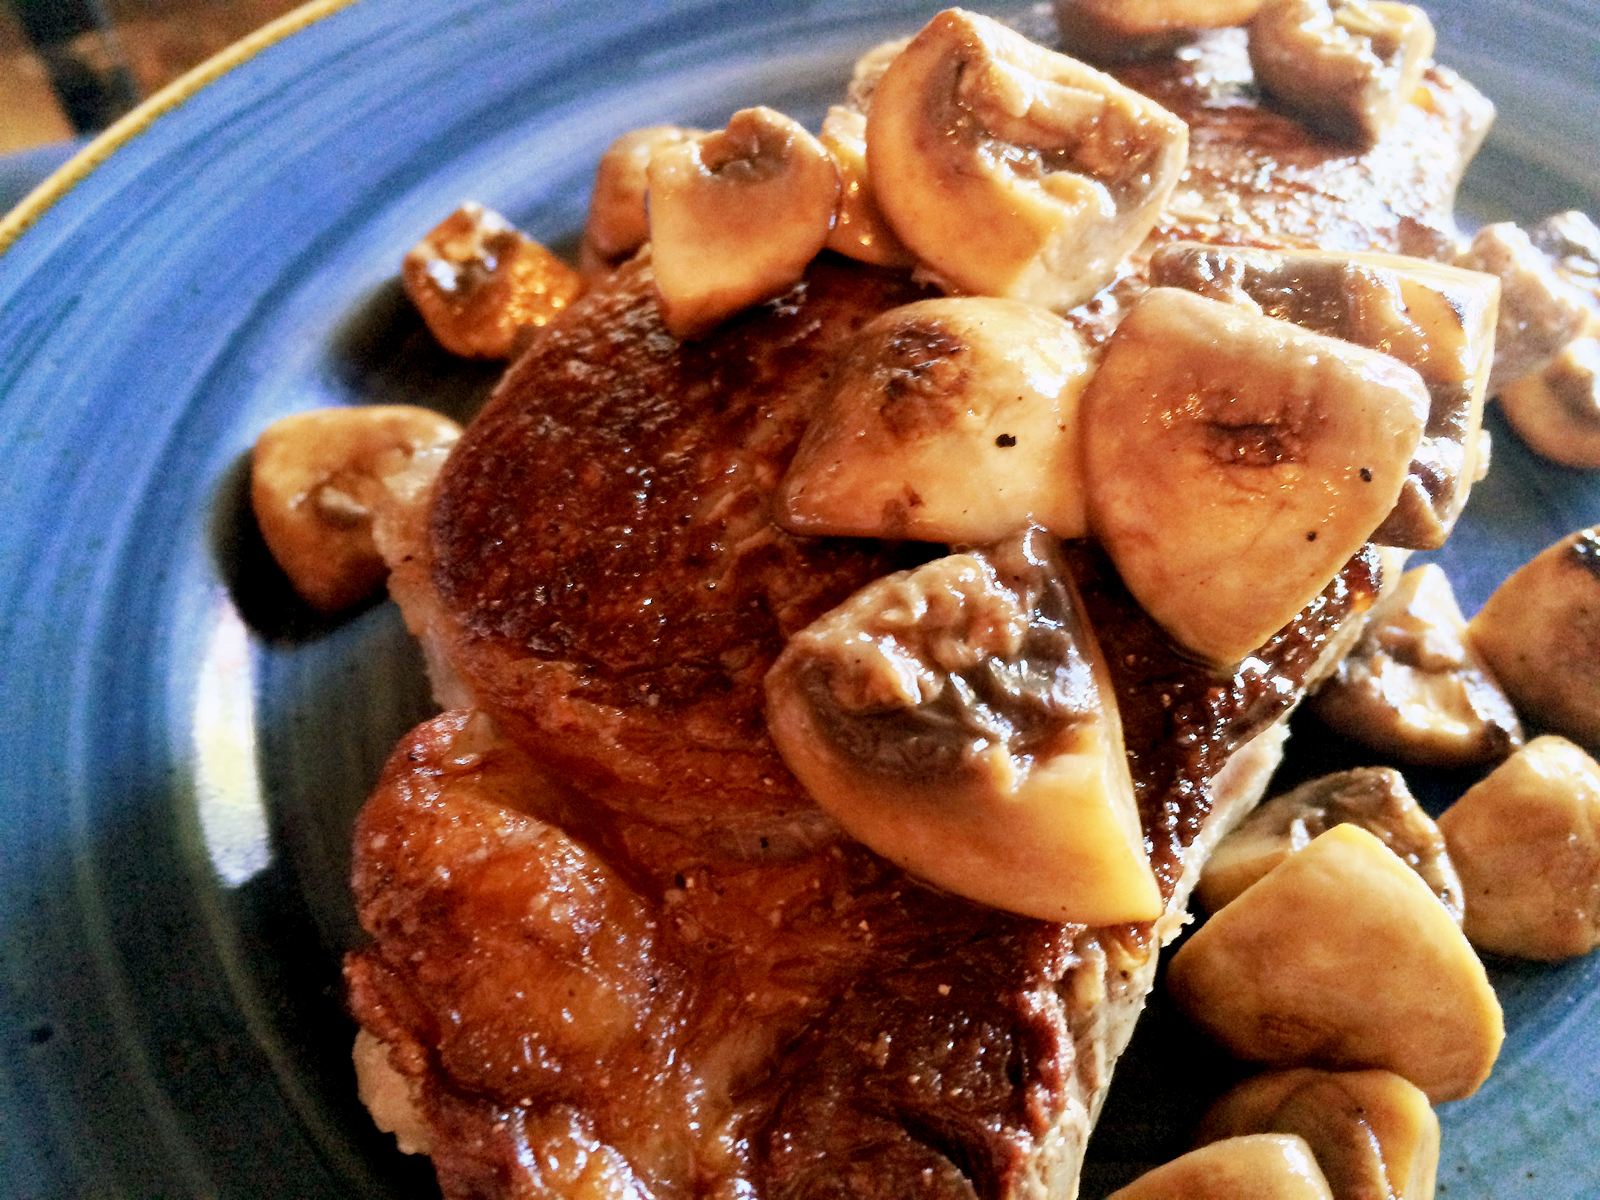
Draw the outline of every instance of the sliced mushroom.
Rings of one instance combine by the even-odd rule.
[[[1507,384],[1543,369],[1575,338],[1581,335],[1592,312],[1583,292],[1559,276],[1550,257],[1533,245],[1527,233],[1511,222],[1483,226],[1456,261],[1459,266],[1497,276],[1502,284],[1493,369],[1489,383],[1490,394],[1498,394]]]
[[[1506,384],[1498,393],[1502,409],[1513,429],[1536,453],[1567,466],[1586,469],[1600,468],[1600,318],[1588,325],[1596,334],[1572,340],[1543,369]]]
[[[1395,589],[1375,605],[1357,646],[1310,701],[1313,711],[1330,726],[1376,750],[1419,765],[1454,767],[1501,761],[1523,742],[1522,729],[1510,701],[1466,639],[1467,626],[1444,571],[1434,563],[1406,572]]]
[[[1463,908],[1462,887],[1435,822],[1422,810],[1399,773],[1389,768],[1359,768],[1317,778],[1266,802],[1220,842],[1206,864],[1196,892],[1205,909],[1215,913],[1291,855],[1302,850],[1329,828],[1345,823],[1354,824],[1375,835],[1417,873],[1460,925]]]
[[[1538,737],[1467,792],[1440,817],[1439,825],[1459,866],[1466,897],[1465,933],[1477,947],[1498,954],[1537,960],[1556,960],[1588,953],[1600,945],[1600,765],[1576,745],[1559,736]]]
[[[1520,712],[1527,720],[1591,746],[1600,746],[1600,525],[1576,532],[1542,552],[1503,583],[1468,625],[1468,638]]]
[[[251,503],[264,541],[297,593],[320,611],[337,612],[366,598],[382,583],[386,568],[372,537],[373,516],[388,497],[388,479],[404,476],[417,458],[442,454],[462,433],[454,422],[430,410],[402,405],[317,409],[292,415],[270,425],[259,437],[252,452]]]
[[[826,243],[827,248],[852,258],[875,265],[893,268],[908,268],[916,262],[884,218],[878,206],[871,186],[866,159],[866,119],[863,112],[835,105],[829,109],[818,138],[832,156],[840,177],[841,193],[837,217]]]
[[[1146,236],[1182,170],[1187,154],[1187,126],[1160,106],[1074,59],[1043,49],[993,20],[952,8],[934,18],[890,64],[871,95],[867,131],[868,162],[879,205],[898,236],[948,290],[1021,299],[1062,312],[1088,299],[1114,276],[1124,256]]]
[[[1392,355],[1418,372],[1430,390],[1428,422],[1396,505],[1372,536],[1380,544],[1429,550],[1443,545],[1475,481],[1482,410],[1493,353],[1498,285],[1494,277],[1421,259],[1382,254],[1275,250],[1180,243],[1158,249],[1151,262],[1152,284],[1180,287]]]
[[[1279,1067],[1380,1068],[1399,1073],[1437,1102],[1471,1095],[1488,1076],[1504,1036],[1502,1013],[1482,964],[1446,909],[1418,875],[1371,833],[1352,824],[1335,826],[1292,855],[1210,918],[1174,955],[1167,977],[1171,993],[1188,1016],[1238,1057]]]
[[[1417,373],[1390,357],[1178,289],[1156,288],[1145,294],[1120,324],[1084,397],[1084,455],[1090,522],[1138,603],[1181,645],[1217,664],[1236,662],[1280,629],[1320,592],[1393,508],[1416,450],[1428,411],[1427,389]]]
[[[1148,860],[1109,678],[1078,598],[1048,535],[1033,531],[987,549],[955,554],[877,581],[790,639],[766,680],[768,728],[785,761],[820,806],[863,843],[925,880],[980,902],[1043,919],[1101,924],[1155,919],[1163,902]]]
[[[490,359],[510,359],[530,331],[548,323],[578,295],[583,285],[578,274],[540,244],[524,236],[498,214],[470,201],[440,223],[404,257],[401,274],[404,289],[441,345],[456,355]]]
[[[798,282],[829,236],[839,202],[840,182],[833,160],[819,141],[791,119],[763,106],[735,112],[725,130],[654,148],[647,169],[652,265],[667,330],[681,338],[699,335],[746,307],[782,294]]]
[[[1440,1124],[1424,1093],[1399,1075],[1383,1070],[1336,1072],[1305,1068],[1283,1071],[1269,1071],[1245,1081],[1223,1096],[1207,1113],[1195,1138],[1198,1145],[1259,1133],[1293,1134],[1304,1138],[1328,1182],[1334,1200],[1431,1200],[1434,1193],[1440,1143]]]
[[[895,309],[864,326],[840,366],[831,400],[812,420],[779,490],[776,518],[782,526],[800,534],[878,537],[943,542],[988,542],[1035,524],[1061,537],[1082,537],[1086,530],[1078,435],[1078,400],[1090,374],[1090,355],[1084,340],[1066,321],[1044,310],[1010,300],[971,297],[928,300]]]
[[[676,126],[654,126],[631,131],[618,137],[601,156],[594,181],[582,244],[581,263],[587,275],[608,270],[632,255],[649,240],[647,168],[655,150],[704,136],[704,131]]]
[[[1328,136],[1370,147],[1396,123],[1402,106],[1413,97],[1434,47],[1435,34],[1427,15],[1417,6],[1373,0],[1268,0],[1250,24],[1249,53],[1256,80],[1268,94],[1312,128]]]
[[[1187,40],[1195,31],[1247,24],[1261,7],[1264,0],[1055,0],[1053,7],[1064,50],[1075,56],[1101,62],[1124,62],[1169,52]]]
[[[1334,1200],[1333,1194],[1305,1140],[1297,1135],[1257,1134],[1218,1141],[1184,1155],[1149,1172],[1111,1195],[1108,1200],[1314,1200]]]

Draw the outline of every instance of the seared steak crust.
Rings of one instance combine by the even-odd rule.
[[[354,891],[372,943],[346,965],[352,1011],[384,1044],[432,1130],[434,1159],[445,1196],[997,1197],[1069,1195],[1097,1100],[1153,968],[1150,929],[1050,926],[935,893],[844,837],[785,770],[764,730],[760,682],[788,635],[920,549],[791,536],[770,523],[771,496],[844,344],[872,316],[925,294],[907,279],[824,255],[795,290],[688,345],[669,338],[658,321],[647,260],[628,263],[540,334],[455,449],[419,527],[395,532],[386,549],[408,618],[483,717],[455,711],[420,726],[397,751],[355,831]],[[1473,92],[1434,71],[1438,99],[1363,160],[1256,106],[1250,90],[1188,60],[1123,72],[1191,122],[1196,150],[1175,211],[1156,235],[1401,250],[1444,234],[1459,166],[1482,132]],[[1186,854],[1212,810],[1212,780],[1238,747],[1288,711],[1335,629],[1376,587],[1374,564],[1361,555],[1292,626],[1227,679],[1189,663],[1130,601],[1102,554],[1085,543],[1067,554],[1113,673],[1148,842],[1166,893],[1179,903]],[[1091,334],[1105,334],[1138,274],[1074,316]]]

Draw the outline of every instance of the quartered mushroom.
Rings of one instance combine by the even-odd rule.
[[[1238,1057],[1276,1067],[1381,1068],[1402,1075],[1436,1102],[1469,1096],[1484,1082],[1505,1036],[1501,1010],[1481,962],[1451,916],[1420,876],[1372,834],[1352,824],[1340,823],[1288,858],[1210,918],[1173,956],[1167,979],[1172,996],[1192,1020]]]
[[[665,326],[680,339],[701,334],[744,308],[782,294],[800,280],[807,266],[827,242],[839,203],[840,181],[832,157],[819,141],[793,120],[764,106],[736,111],[724,130],[653,148],[647,170],[651,260]]]
[[[1483,404],[1493,355],[1498,283],[1494,277],[1417,258],[1383,254],[1261,249],[1180,243],[1159,249],[1152,258],[1150,279],[1154,285],[1179,287],[1391,355],[1417,371],[1429,389],[1430,402],[1425,429],[1396,504],[1372,536],[1379,544],[1430,550],[1444,544],[1477,476]]]
[[[1196,1144],[1209,1145],[1224,1139],[1263,1133],[1292,1134],[1303,1138],[1326,1178],[1334,1200],[1431,1200],[1434,1194],[1440,1145],[1440,1125],[1426,1095],[1403,1077],[1385,1070],[1340,1071],[1301,1068],[1266,1072],[1242,1082],[1219,1099],[1207,1113],[1196,1135]]]
[[[893,231],[879,209],[870,181],[866,157],[866,119],[863,112],[842,106],[832,106],[825,117],[818,138],[832,156],[839,174],[841,189],[839,208],[834,226],[827,239],[826,248],[869,264],[893,268],[909,268],[916,261]]]
[[[1069,323],[1045,310],[1011,300],[971,297],[926,300],[885,312],[862,329],[838,366],[832,396],[810,423],[778,492],[775,520],[795,533],[948,542],[988,542],[1036,524],[1061,537],[1082,537],[1086,527],[1079,450],[1078,402],[1091,370],[1089,347]]]
[[[1276,101],[1312,128],[1328,136],[1370,147],[1396,123],[1402,106],[1412,99],[1434,48],[1435,33],[1426,13],[1414,5],[1367,0],[1268,0],[1249,25],[1249,55],[1257,83]]]
[[[1551,257],[1533,244],[1527,233],[1511,222],[1483,226],[1456,260],[1457,266],[1494,275],[1501,280],[1502,290],[1495,344],[1494,364],[1489,383],[1490,394],[1498,394],[1509,383],[1544,369],[1573,339],[1581,335],[1594,311],[1583,291],[1558,275]]]
[[[1195,31],[1245,25],[1261,7],[1264,0],[1055,0],[1053,7],[1063,47],[1068,53],[1093,61],[1112,62],[1129,61],[1171,51],[1188,39]]]
[[[1255,1134],[1221,1140],[1190,1152],[1148,1172],[1111,1195],[1108,1200],[1315,1200],[1336,1200],[1305,1139],[1293,1134]]]
[[[952,8],[934,18],[890,63],[869,97],[867,157],[878,202],[893,229],[935,279],[951,291],[1016,298],[1063,312],[1091,297],[1114,276],[1124,256],[1144,239],[1177,181],[1187,157],[1187,125],[1159,105],[1072,58],[1041,48],[996,21]]]
[[[401,275],[404,289],[441,345],[458,356],[492,359],[510,359],[531,331],[546,324],[577,297],[583,286],[579,275],[547,249],[519,232],[498,214],[470,201],[444,220],[404,256]]]
[[[924,880],[983,903],[1040,918],[1094,925],[1155,919],[1164,906],[1145,851],[1112,685],[1075,591],[1048,536],[1033,530],[986,549],[957,553],[877,581],[791,638],[766,679],[768,728],[785,761],[816,802],[861,842]]]
[[[1555,960],[1585,954],[1600,946],[1600,764],[1564,737],[1538,737],[1459,798],[1441,817],[1438,824],[1460,869],[1466,902],[1465,934],[1479,948],[1498,954],[1538,960]]]
[[[1545,550],[1505,581],[1468,625],[1468,639],[1525,719],[1590,746],[1600,746],[1600,525],[1578,531]]]
[[[1429,563],[1404,574],[1397,587],[1374,606],[1359,642],[1309,702],[1313,711],[1334,729],[1376,750],[1419,765],[1455,767],[1500,761],[1523,743],[1522,729],[1512,704],[1467,639],[1467,626],[1442,567]]]
[[[703,130],[673,126],[653,126],[630,131],[617,138],[600,157],[590,199],[581,250],[581,266],[588,275],[614,267],[633,254],[649,240],[649,221],[647,208],[648,166],[654,151],[705,135]]]
[[[1139,605],[1180,644],[1218,665],[1236,662],[1284,626],[1319,593],[1395,507],[1422,434],[1430,400],[1422,378],[1394,358],[1186,291],[1158,287],[1146,293],[1118,326],[1084,398],[1084,458],[1090,523]]]
[[[266,546],[298,594],[319,611],[335,612],[362,601],[381,585],[386,569],[372,534],[379,508],[391,500],[391,481],[402,481],[421,460],[440,461],[462,432],[454,422],[430,410],[407,406],[368,406],[319,409],[295,414],[275,422],[259,436],[252,453],[251,497],[253,510]]]
[[[1197,896],[1208,911],[1216,912],[1294,853],[1302,851],[1326,830],[1340,824],[1354,824],[1373,834],[1414,870],[1460,925],[1463,910],[1462,887],[1436,823],[1422,810],[1399,773],[1389,768],[1357,768],[1314,779],[1263,804],[1220,842],[1206,864],[1197,888]]]

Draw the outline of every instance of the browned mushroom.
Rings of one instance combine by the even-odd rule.
[[[785,761],[815,800],[858,840],[925,880],[981,902],[1040,918],[1096,924],[1155,919],[1164,905],[1146,854],[1110,680],[1072,584],[1049,537],[1034,530],[990,548],[954,554],[877,581],[791,638],[766,680],[768,727]]]
[[[841,193],[838,171],[825,147],[794,120],[765,107],[736,111],[725,130],[654,148],[647,169],[652,266],[666,327],[678,338],[699,335],[746,307],[782,294],[800,280],[808,264],[823,249],[833,224]]]
[[[1542,552],[1503,583],[1468,625],[1468,638],[1525,719],[1591,746],[1600,746],[1600,526],[1576,532]]]
[[[1358,644],[1311,699],[1310,706],[1328,725],[1376,750],[1416,764],[1452,767],[1500,761],[1523,742],[1523,731],[1511,703],[1467,639],[1467,627],[1444,571],[1435,563],[1406,572],[1395,589],[1376,603]]]
[[[1013,298],[1064,311],[1086,300],[1112,278],[1125,255],[1144,239],[1181,173],[1187,154],[1187,125],[1157,104],[1074,59],[1043,49],[996,21],[954,8],[938,15],[890,62],[869,98],[866,152],[878,203],[895,232],[947,291]]]
[[[1421,376],[1392,357],[1178,289],[1157,288],[1145,294],[1117,328],[1084,398],[1084,457],[1091,525],[1138,603],[1182,645],[1216,663],[1233,663],[1266,641],[1318,594],[1394,508],[1422,433],[1430,401]]]
[[[1086,527],[1079,450],[1078,400],[1092,368],[1088,345],[1069,323],[1045,310],[1014,301],[979,297],[919,301],[881,315],[862,329],[838,367],[830,401],[812,420],[779,490],[776,520],[794,532],[809,535],[862,536],[942,542],[988,542],[1036,524],[1061,537],[1084,537]]]
[[[1261,1133],[1293,1134],[1304,1138],[1328,1182],[1334,1200],[1432,1200],[1440,1146],[1440,1125],[1426,1095],[1401,1076],[1382,1070],[1336,1072],[1302,1068],[1284,1071],[1269,1071],[1245,1081],[1220,1098],[1207,1113],[1195,1138],[1201,1146],[1223,1139]]]
[[[1368,146],[1377,141],[1396,122],[1401,106],[1411,100],[1434,47],[1435,34],[1427,15],[1417,6],[1373,0],[1268,0],[1250,24],[1249,53],[1257,81],[1268,94],[1310,126],[1330,136]]]
[[[421,458],[441,459],[462,432],[453,421],[429,410],[404,405],[319,409],[291,415],[269,426],[258,438],[252,454],[251,503],[265,543],[298,594],[319,610],[335,612],[365,599],[382,583],[386,568],[373,538],[373,523],[379,507],[390,499],[389,481],[402,476]]]
[[[1193,1151],[1152,1170],[1110,1196],[1108,1200],[1251,1200],[1334,1200],[1326,1180],[1304,1139],[1292,1134],[1256,1134],[1219,1141]]]
[[[1264,0],[1055,0],[1053,7],[1064,51],[1091,61],[1110,62],[1129,61],[1171,51],[1199,30],[1245,25],[1261,7]]]
[[[1600,766],[1578,747],[1562,737],[1538,737],[1466,793],[1441,816],[1439,825],[1460,868],[1466,901],[1465,932],[1474,945],[1494,953],[1547,961],[1585,954],[1600,945]]]
[[[1424,433],[1395,506],[1372,536],[1379,544],[1428,550],[1443,545],[1478,475],[1482,412],[1493,354],[1498,286],[1494,277],[1421,259],[1387,254],[1281,250],[1179,243],[1159,249],[1151,259],[1151,283],[1182,288],[1392,355],[1418,372],[1428,387],[1430,402]]]
[[[452,353],[467,357],[506,359],[514,354],[528,333],[548,323],[578,295],[582,287],[580,276],[543,246],[518,232],[502,216],[475,203],[467,203],[440,223],[405,256],[402,265],[402,284],[438,342]]]
[[[1354,825],[1340,823],[1288,858],[1209,919],[1173,956],[1167,977],[1171,993],[1189,1017],[1239,1057],[1277,1067],[1384,1068],[1407,1078],[1436,1102],[1470,1096],[1488,1076],[1504,1036],[1503,1016],[1482,964],[1445,907],[1413,870],[1371,833]]]
[[[1196,893],[1206,910],[1216,912],[1292,854],[1302,850],[1327,829],[1342,823],[1355,824],[1373,834],[1416,871],[1459,924],[1463,914],[1462,886],[1449,857],[1444,840],[1433,820],[1422,810],[1398,772],[1388,768],[1358,768],[1317,778],[1266,802],[1221,842],[1206,863]]]

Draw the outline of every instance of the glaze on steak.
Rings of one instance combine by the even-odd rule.
[[[350,1005],[411,1091],[446,1196],[805,1197],[1070,1197],[1098,1101],[1153,975],[1158,933],[1143,925],[1091,930],[1019,918],[930,890],[843,836],[790,777],[764,731],[760,682],[787,637],[870,580],[935,549],[789,536],[770,523],[771,495],[848,337],[875,314],[924,294],[906,278],[824,255],[794,290],[686,346],[663,331],[645,257],[623,266],[538,337],[461,440],[424,507],[379,527],[394,590],[454,710],[422,725],[397,750],[355,830],[354,892],[372,944],[347,960]],[[1431,101],[1363,160],[1258,107],[1248,88],[1201,56],[1124,73],[1192,123],[1195,150],[1184,197],[1155,236],[1410,250],[1449,233],[1453,188],[1488,119],[1486,105],[1448,72],[1429,74]],[[1362,553],[1297,620],[1230,679],[1213,678],[1178,655],[1127,596],[1103,555],[1085,542],[1067,555],[1114,676],[1144,825],[1165,894],[1181,908],[1201,851],[1230,813],[1259,795],[1277,755],[1282,719],[1378,584],[1372,554]],[[1102,336],[1138,281],[1136,272],[1074,316]]]

